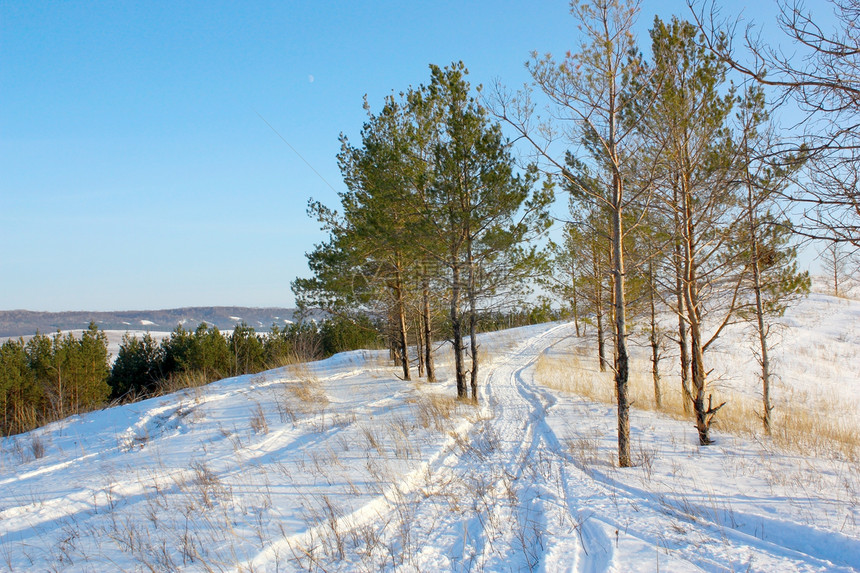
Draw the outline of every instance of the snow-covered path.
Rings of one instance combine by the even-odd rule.
[[[525,341],[516,350],[491,362],[483,389],[486,405],[477,421],[433,471],[422,490],[413,491],[385,514],[378,516],[383,523],[392,523],[408,508],[408,535],[396,527],[387,543],[404,549],[403,559],[416,570],[676,571],[733,570],[849,571],[860,566],[860,543],[857,539],[760,514],[746,514],[732,508],[732,499],[715,491],[685,491],[647,477],[646,489],[637,485],[645,473],[654,471],[639,451],[639,467],[621,471],[613,465],[611,445],[608,459],[576,461],[569,439],[597,420],[610,427],[614,420],[612,408],[588,406],[576,400],[560,399],[535,383],[534,364],[540,353],[571,335],[571,326],[558,326]],[[604,440],[611,443],[614,433],[603,428]],[[709,457],[698,452],[706,465]],[[561,440],[553,428],[566,435]]]
[[[440,384],[402,383],[380,352],[346,353],[320,363],[225,380],[197,389],[74,418],[0,443],[0,570],[119,571],[594,571],[860,571],[860,479],[857,462],[837,456],[819,457],[779,451],[774,446],[717,433],[717,445],[700,449],[691,423],[636,409],[631,412],[635,468],[616,467],[615,407],[548,389],[537,373],[541,355],[565,354],[590,342],[573,337],[572,325],[552,324],[482,335],[481,407],[455,403],[450,365],[440,353]],[[44,456],[34,457],[34,443],[44,446]]]

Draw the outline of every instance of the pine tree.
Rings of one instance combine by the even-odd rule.
[[[793,227],[790,220],[781,211],[779,203],[791,181],[791,176],[802,167],[805,157],[784,155],[775,163],[770,158],[769,151],[777,145],[769,125],[764,93],[760,87],[755,86],[748,89],[742,102],[739,114],[743,136],[739,145],[742,165],[741,176],[745,190],[743,206],[746,212],[746,224],[739,226],[738,249],[742,251],[741,258],[748,260],[747,288],[752,291],[752,303],[743,315],[755,326],[758,342],[757,355],[761,368],[762,394],[763,401],[761,417],[765,434],[771,433],[773,407],[770,398],[771,367],[769,355],[769,336],[773,319],[782,316],[789,304],[809,292],[810,282],[808,272],[798,272],[795,247],[791,242]]]
[[[9,435],[23,432],[36,428],[40,414],[39,410],[43,401],[42,389],[36,382],[28,363],[28,358],[24,340],[19,338],[18,340],[7,340],[0,347],[0,407],[2,407],[2,422],[0,422],[0,434]]]
[[[739,294],[745,266],[732,256],[732,232],[743,216],[739,207],[739,185],[736,178],[737,149],[729,123],[736,96],[732,87],[725,87],[726,68],[704,46],[695,26],[674,18],[667,24],[656,17],[651,32],[654,59],[652,80],[641,84],[641,93],[650,95],[654,103],[637,123],[638,129],[659,148],[663,172],[660,189],[662,206],[674,221],[674,263],[679,293],[675,310],[682,321],[679,336],[682,346],[682,373],[686,368],[683,359],[688,332],[692,404],[701,445],[712,443],[708,433],[711,422],[723,404],[713,405],[706,378],[705,353],[726,325],[730,323],[739,307]],[[716,322],[709,334],[706,330],[706,320]]]
[[[253,328],[243,322],[236,325],[228,340],[231,356],[231,369],[233,375],[256,373],[263,369],[265,353],[263,341]]]
[[[580,186],[580,192],[608,211],[612,289],[611,293],[615,360],[615,383],[618,400],[618,443],[619,466],[631,466],[628,386],[629,360],[627,345],[628,330],[626,304],[625,225],[626,209],[646,190],[632,186],[626,176],[635,168],[633,157],[639,144],[634,130],[623,123],[623,116],[639,94],[631,93],[627,88],[631,80],[642,72],[640,60],[637,56],[633,28],[638,12],[638,3],[621,0],[594,0],[571,3],[571,12],[577,20],[585,38],[578,51],[570,53],[560,62],[548,55],[539,59],[535,53],[529,68],[535,85],[550,101],[553,108],[552,115],[566,125],[560,130],[551,124],[535,125],[534,106],[528,93],[513,100],[500,93],[494,113],[507,121],[572,185],[579,185],[579,180],[551,151],[556,136],[560,133],[581,152],[576,158],[594,165],[593,173],[601,180],[600,187]]]
[[[149,394],[155,390],[159,381],[163,377],[164,347],[156,342],[148,332],[141,338],[127,333],[123,337],[116,359],[112,367],[109,382],[111,389],[111,398],[118,399]]]
[[[509,144],[502,136],[500,126],[491,122],[487,111],[472,97],[465,66],[460,62],[445,68],[431,65],[431,82],[424,92],[424,98],[439,110],[440,142],[437,147],[434,180],[423,205],[423,215],[432,243],[445,247],[432,252],[446,269],[449,282],[449,317],[452,333],[458,398],[465,399],[470,391],[473,403],[478,401],[479,358],[477,340],[477,323],[480,306],[490,301],[509,300],[532,272],[538,260],[537,248],[526,246],[531,236],[544,232],[549,225],[547,210],[553,196],[549,185],[533,191],[537,172],[532,168],[523,174],[515,174]],[[467,387],[466,366],[463,353],[466,328],[470,337],[469,348],[470,364]]]
[[[78,377],[76,384],[74,402],[74,411],[89,410],[104,404],[110,394],[110,388],[108,384],[111,369],[107,335],[97,327],[95,323],[90,322],[87,330],[82,333],[81,339],[77,346],[78,355],[77,359]]]

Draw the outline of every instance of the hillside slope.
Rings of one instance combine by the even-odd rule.
[[[295,570],[516,571],[860,571],[860,465],[835,451],[814,455],[782,450],[767,439],[750,440],[715,430],[716,445],[700,449],[691,422],[637,409],[631,415],[636,468],[616,467],[614,406],[544,386],[546,365],[573,352],[585,356],[591,340],[574,338],[571,324],[550,324],[482,335],[482,405],[477,408],[452,402],[451,365],[440,350],[440,384],[401,382],[381,352],[361,351],[341,354],[324,361],[215,382],[209,386],[73,418],[0,442],[0,569],[78,571],[291,571]],[[833,387],[850,399],[860,386],[856,372],[858,303],[816,295],[795,308],[784,322],[780,355],[781,399],[814,398],[816,387]],[[718,382],[736,392],[756,396],[755,380],[743,329],[736,328],[722,341],[717,367],[726,370]],[[795,344],[809,348],[808,355],[796,356]],[[840,346],[817,348],[832,338]]]

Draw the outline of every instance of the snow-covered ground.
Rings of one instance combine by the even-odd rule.
[[[0,443],[0,569],[16,571],[374,571],[851,571],[860,570],[860,464],[837,451],[782,449],[769,440],[715,430],[716,445],[700,448],[691,422],[636,408],[631,415],[635,468],[617,468],[614,406],[547,387],[538,371],[564,363],[558,358],[575,353],[591,364],[590,340],[574,338],[572,324],[548,324],[482,335],[481,407],[454,403],[450,364],[440,351],[441,383],[402,382],[381,352],[361,351],[341,354],[324,361],[216,382],[205,387],[68,419]],[[813,294],[785,317],[775,352],[776,406],[802,403],[824,415],[857,422],[860,303]],[[751,341],[740,326],[729,332],[712,354],[714,382],[725,395],[757,398],[759,392]],[[640,365],[647,349],[638,348]]]

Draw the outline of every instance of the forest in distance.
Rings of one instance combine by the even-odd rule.
[[[107,333],[93,322],[77,337],[73,331],[6,340],[0,346],[0,435],[16,435],[73,415],[77,415],[108,406],[132,402],[206,384],[218,380],[321,359],[349,350],[383,348],[388,338],[382,325],[365,317],[351,318],[332,316],[321,320],[311,319],[280,326],[276,323],[262,333],[242,322],[223,333],[216,325],[202,323],[192,331],[180,325],[159,342],[149,333],[125,333],[116,356],[110,356]],[[503,316],[484,315],[480,321],[482,331],[549,321],[559,317],[547,309],[537,309]]]

